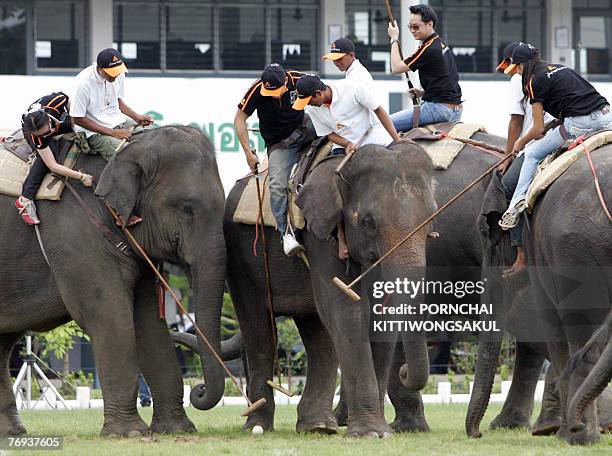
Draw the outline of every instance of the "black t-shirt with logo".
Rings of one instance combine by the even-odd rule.
[[[47,113],[53,119],[60,122],[59,129],[52,136],[46,137],[37,137],[33,135],[34,128],[22,119],[22,130],[24,137],[33,149],[40,150],[50,146],[55,154],[55,142],[54,137],[73,131],[71,119],[68,113],[68,103],[69,99],[67,95],[61,92],[54,92],[49,95],[43,96],[31,104],[24,115],[36,110],[41,109]]]
[[[239,109],[250,115],[257,111],[259,122],[260,133],[264,140],[267,148],[289,137],[297,127],[301,125],[304,115],[304,110],[293,110],[292,106],[297,97],[296,83],[305,73],[289,70],[287,73],[288,79],[287,86],[288,90],[279,100],[273,97],[261,95],[260,90],[263,83],[260,79],[256,80],[247,91],[238,106]]]
[[[561,65],[551,64],[535,74],[528,83],[526,87],[531,104],[538,102],[543,104],[544,110],[558,119],[587,115],[607,104],[607,100],[587,81],[570,68]]]
[[[423,98],[424,101],[439,103],[460,104],[462,95],[461,89],[459,85],[459,79],[456,65],[452,51],[440,38],[435,32],[424,40],[414,54],[403,61],[409,66],[411,71],[419,70],[419,78],[422,86],[425,92]]]

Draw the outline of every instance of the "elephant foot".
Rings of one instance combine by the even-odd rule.
[[[135,419],[131,421],[122,421],[115,419],[106,419],[103,427],[100,433],[101,436],[137,437],[142,437],[150,434],[149,426],[137,415]]]
[[[490,427],[491,430],[502,429],[510,430],[519,429],[529,429],[530,425],[529,418],[523,416],[505,415],[500,414],[491,422]]]
[[[562,419],[560,415],[555,413],[549,413],[551,414],[540,415],[538,419],[534,424],[531,429],[531,434],[534,436],[546,436],[553,435],[558,432],[561,426]]]
[[[363,437],[374,438],[390,438],[393,432],[390,426],[386,423],[378,423],[364,424],[350,422],[348,426],[347,436],[353,438]]]
[[[420,415],[421,416],[416,416],[400,417],[396,416],[395,420],[389,426],[396,432],[430,432],[431,430],[424,416]]]
[[[196,427],[188,417],[184,414],[179,416],[163,417],[157,418],[154,416],[150,428],[152,433],[174,434],[177,433],[196,433]]]
[[[586,426],[583,425],[575,429],[575,431],[571,431],[566,427],[562,427],[559,431],[557,435],[572,445],[588,445],[593,444],[599,441],[601,437],[598,429],[590,429]]]
[[[26,429],[21,422],[18,416],[17,415],[9,417],[0,416],[0,437],[9,436],[13,436],[22,435],[27,433]]]
[[[346,408],[337,407],[333,412],[333,415],[336,421],[337,425],[337,426],[346,427],[348,424],[348,413],[346,409]]]
[[[334,417],[331,416],[326,419],[321,420],[312,422],[313,421],[308,422],[300,420],[299,419],[296,425],[296,431],[300,433],[314,433],[330,435],[338,433],[338,425]]]

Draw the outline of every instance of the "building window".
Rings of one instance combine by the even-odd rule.
[[[121,0],[114,2],[114,40],[130,68],[170,71],[180,70],[235,71],[261,71],[266,63],[273,61],[289,68],[305,70],[317,70],[319,66],[319,0],[233,0],[229,2],[218,0],[189,0],[143,1]]]
[[[25,74],[27,71],[27,26],[29,10],[21,4],[24,2],[0,2],[0,74]]]
[[[439,20],[436,30],[453,50],[459,73],[488,73],[493,72],[506,45],[514,41],[530,42],[544,52],[545,46],[545,0],[430,0],[430,4],[438,14]]]
[[[35,21],[35,60],[37,69],[60,68],[66,68],[77,69],[82,67],[85,62],[86,48],[86,11],[87,5],[85,1],[38,1],[34,3]]]
[[[612,75],[612,0],[573,0],[573,15],[574,21],[573,34],[574,40],[576,69],[586,75]]]
[[[129,68],[148,69],[161,69],[160,24],[160,5],[155,2],[141,3],[131,2],[133,3],[115,3],[114,9],[113,34],[113,39],[116,44],[117,48],[124,58]]]
[[[388,23],[388,16],[384,2],[373,0],[346,0],[345,5],[346,22],[348,30],[348,36],[355,44],[357,56],[370,72],[390,72],[390,53],[389,38],[387,33]],[[390,4],[398,22],[400,21],[400,0],[392,0]],[[401,31],[407,33],[407,29],[405,28]]]

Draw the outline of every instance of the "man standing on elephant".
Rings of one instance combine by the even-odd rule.
[[[115,151],[123,139],[129,140],[131,133],[128,128],[134,122],[124,120],[126,115],[139,125],[148,126],[153,122],[151,116],[138,114],[127,105],[124,100],[124,82],[127,69],[119,52],[109,47],[98,54],[96,63],[81,71],[76,78],[76,86],[70,109],[70,114],[73,119],[76,132],[84,132],[93,153],[100,154],[107,162],[115,155]]]
[[[421,45],[413,55],[402,61],[399,48],[399,28],[395,22],[389,24],[388,33],[391,40],[391,69],[394,74],[401,74],[410,71],[419,71],[419,77],[423,90],[414,88],[409,90],[409,94],[412,99],[423,97],[423,103],[420,107],[420,112],[409,109],[394,113],[391,118],[397,131],[406,131],[411,129],[415,126],[444,122],[457,122],[461,120],[462,112],[461,90],[457,70],[452,51],[441,39],[434,30],[438,20],[434,10],[428,5],[410,6],[410,19],[409,28],[414,38],[421,41]],[[419,117],[415,118],[416,112]]]
[[[289,256],[296,254],[304,248],[298,243],[287,219],[288,196],[287,192],[289,176],[292,168],[298,162],[300,149],[315,138],[316,134],[308,116],[302,111],[293,110],[292,105],[297,97],[296,83],[304,74],[296,71],[286,71],[278,64],[274,63],[266,66],[260,78],[255,81],[247,91],[238,106],[234,122],[236,132],[250,168],[255,173],[259,162],[256,152],[252,150],[249,141],[246,121],[256,110],[259,120],[259,128],[267,149],[271,209],[276,221],[277,229],[281,235],[284,253]]]

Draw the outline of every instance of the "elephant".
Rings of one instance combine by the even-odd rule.
[[[308,354],[309,371],[298,413],[297,431],[337,432],[337,424],[331,412],[337,366],[341,366],[344,378],[351,383],[347,396],[350,419],[348,436],[387,436],[391,430],[384,419],[383,399],[386,388],[386,372],[375,372],[372,358],[385,357],[390,361],[389,350],[372,352],[367,333],[362,334],[362,304],[353,303],[331,283],[334,276],[350,280],[399,240],[400,233],[407,232],[435,210],[430,180],[432,169],[431,160],[420,147],[407,143],[399,143],[390,150],[374,145],[363,146],[342,169],[342,178],[335,178],[334,170],[341,160],[339,156],[326,158],[312,172],[299,194],[298,202],[303,208],[308,228],[302,234],[310,266],[310,273],[300,259],[284,257],[278,235],[267,227],[265,233],[268,241],[274,314],[293,316]],[[232,217],[246,183],[239,181],[227,198],[224,225],[228,254],[228,284],[240,326],[249,366],[248,394],[252,401],[265,396],[268,404],[248,417],[245,429],[261,426],[265,431],[273,429],[274,404],[271,389],[265,382],[272,378],[274,357],[271,322],[266,309],[265,277],[260,248],[258,257],[253,257],[254,227],[233,223]],[[389,277],[423,274],[426,234],[419,233],[412,242],[400,249],[377,273]],[[412,356],[407,362],[415,367],[406,382],[417,391],[426,383],[428,374],[427,354],[424,337],[418,336],[406,341]],[[348,265],[337,258],[337,243],[332,234],[343,217],[346,236],[353,261]]]
[[[580,433],[569,433],[567,415],[569,401],[599,357],[599,347],[594,347],[582,361],[579,368],[566,377],[562,376],[570,354],[580,349],[606,316],[612,302],[609,293],[612,276],[610,272],[610,235],[609,224],[592,185],[584,184],[593,180],[587,158],[576,162],[550,186],[537,202],[523,229],[523,239],[529,262],[527,277],[532,298],[527,304],[529,317],[521,317],[527,329],[521,340],[545,347],[545,352],[552,365],[550,374],[558,383],[560,417],[557,434],[572,443],[589,443],[599,439],[598,425],[607,428],[611,416],[612,404],[610,392],[607,388],[598,399],[599,421],[593,405],[586,407]],[[511,264],[506,237],[502,236],[496,222],[507,205],[499,190],[499,175],[491,183],[479,223],[490,276],[499,283],[499,266]],[[500,340],[493,338],[481,342],[475,384],[482,395],[472,397],[466,422],[467,435],[479,436],[478,425],[488,401]],[[611,164],[608,155],[599,151],[593,154],[599,174],[608,176]],[[512,293],[507,286],[498,286],[493,301],[503,302],[505,293]],[[570,326],[561,324],[564,315],[569,317]],[[590,302],[593,308],[585,309],[585,302]],[[559,232],[551,230],[553,226],[560,226]],[[582,324],[571,326],[576,320]],[[582,289],[580,293],[573,293],[578,288]]]
[[[151,258],[176,264],[186,269],[192,290],[195,314],[203,331],[215,350],[220,350],[220,319],[225,277],[226,255],[222,226],[224,197],[212,144],[199,130],[189,127],[165,126],[138,134],[108,164],[98,155],[81,154],[75,166],[93,174],[97,182],[95,193],[77,184],[74,192],[90,207],[90,216],[66,188],[60,202],[38,201],[37,206],[42,221],[40,232],[48,259],[47,265],[34,231],[23,225],[10,197],[0,196],[1,231],[0,254],[2,258],[0,297],[0,435],[18,435],[27,432],[18,416],[6,362],[16,341],[27,331],[46,331],[74,319],[90,336],[104,399],[104,422],[101,435],[139,436],[150,432],[192,432],[196,429],[186,415],[182,404],[183,386],[178,364],[165,322],[159,318],[153,272],[137,251],[122,251],[106,239],[108,234],[122,240],[122,235],[104,204],[111,206],[125,220],[136,213],[144,220],[129,230]],[[200,409],[211,409],[220,399],[224,391],[224,373],[208,348],[200,341],[200,350],[206,383],[192,394],[192,403]],[[139,370],[143,372],[153,396],[153,418],[150,427],[140,418],[136,408]]]

